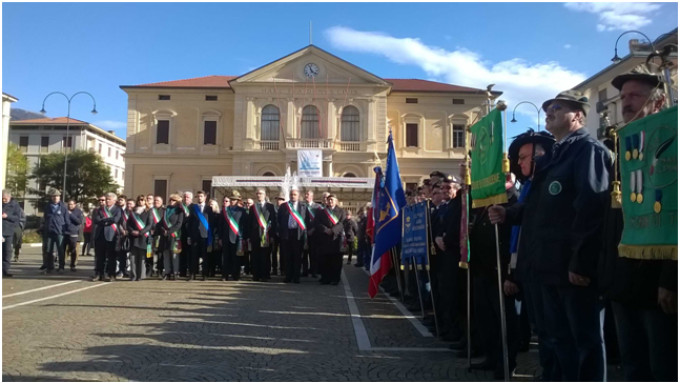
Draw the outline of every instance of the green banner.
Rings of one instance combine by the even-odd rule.
[[[619,246],[619,256],[628,258],[653,260],[677,260],[677,235],[678,231],[677,208],[678,184],[677,185],[678,165],[677,151],[678,147],[678,120],[677,105],[661,112],[630,123],[619,131],[620,164],[624,226],[621,242]]]
[[[505,175],[502,170],[503,152],[503,131],[501,111],[495,109],[471,127],[471,186],[472,208],[508,202],[505,188]]]

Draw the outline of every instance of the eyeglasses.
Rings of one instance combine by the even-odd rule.
[[[99,202],[105,202],[105,199],[99,199]]]

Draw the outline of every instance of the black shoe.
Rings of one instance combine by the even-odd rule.
[[[361,264],[354,264],[355,267],[362,267],[365,265]]]
[[[338,281],[334,281],[329,284],[333,285],[337,285],[340,283]]]
[[[44,265],[40,265],[42,266],[38,269],[41,270],[45,270],[47,267]]]
[[[201,281],[205,281],[206,280],[206,276],[205,275],[201,275]]]
[[[293,279],[293,283],[298,284],[300,283],[299,279],[295,279],[294,281]]]
[[[186,281],[192,281],[190,280],[195,279],[195,276],[192,274],[188,274],[186,278]]]
[[[494,369],[494,379],[497,380],[504,380],[505,378],[505,373],[503,364],[502,363]],[[512,378],[516,365],[516,363],[510,362],[509,367],[509,378]]]
[[[70,268],[71,272],[76,272],[77,270],[75,266],[73,266]]]
[[[496,366],[495,363],[486,358],[484,358],[484,359],[478,362],[472,362],[470,366],[470,368],[478,370],[491,371],[495,370]],[[467,352],[466,355],[467,357]]]
[[[252,278],[252,282],[253,281],[259,282],[260,280],[260,278]]]
[[[98,281],[100,280],[100,276],[99,275],[95,275],[91,277],[91,281],[94,282]]]
[[[311,275],[311,278],[317,278],[317,275],[313,273],[311,273],[310,277]]]
[[[284,283],[290,283],[293,281],[290,279],[286,278],[285,280],[284,278]]]
[[[164,281],[169,279],[169,276],[167,275],[162,275],[164,276],[160,279]]]
[[[319,283],[322,285],[327,285],[331,283],[329,282],[324,280],[320,280]]]
[[[3,273],[3,278],[9,278],[13,277],[13,274],[9,273]]]
[[[468,354],[467,348],[466,348],[462,350],[455,351],[455,356],[459,358],[467,358]],[[480,351],[474,348],[471,351],[471,358],[476,358],[484,356],[484,354]],[[493,368],[494,367],[490,368],[493,369]]]

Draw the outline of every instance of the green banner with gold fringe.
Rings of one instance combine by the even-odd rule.
[[[619,131],[620,164],[622,191],[622,205],[624,221],[624,228],[619,248],[619,256],[629,258],[651,260],[677,260],[677,239],[678,227],[677,214],[678,186],[677,182],[678,168],[678,120],[677,105],[661,112],[630,123]]]
[[[502,170],[503,152],[503,131],[501,110],[495,109],[471,127],[471,186],[472,208],[482,207],[493,204],[507,203],[507,197],[505,189],[505,175]]]

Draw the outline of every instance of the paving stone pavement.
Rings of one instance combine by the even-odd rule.
[[[12,265],[15,278],[3,279],[2,377],[4,381],[486,381],[494,379],[491,372],[467,371],[467,360],[458,359],[446,350],[447,344],[430,336],[423,336],[383,293],[371,301],[366,294],[368,277],[364,271],[349,265],[344,266],[345,282],[339,285],[321,285],[313,278],[302,278],[300,284],[284,284],[280,276],[267,283],[250,282],[249,278],[236,282],[213,279],[203,282],[145,280],[138,282],[121,281],[108,283],[85,281],[92,269],[93,257],[82,257],[78,272],[43,276],[38,274],[39,260],[38,249],[25,248],[21,263]],[[538,369],[536,352],[520,355],[519,363],[528,377],[535,376]],[[358,340],[349,302],[356,304],[367,338]],[[358,341],[370,344],[370,350],[359,350]],[[344,283],[354,298],[348,299]],[[19,293],[40,288],[45,289],[23,294]]]

